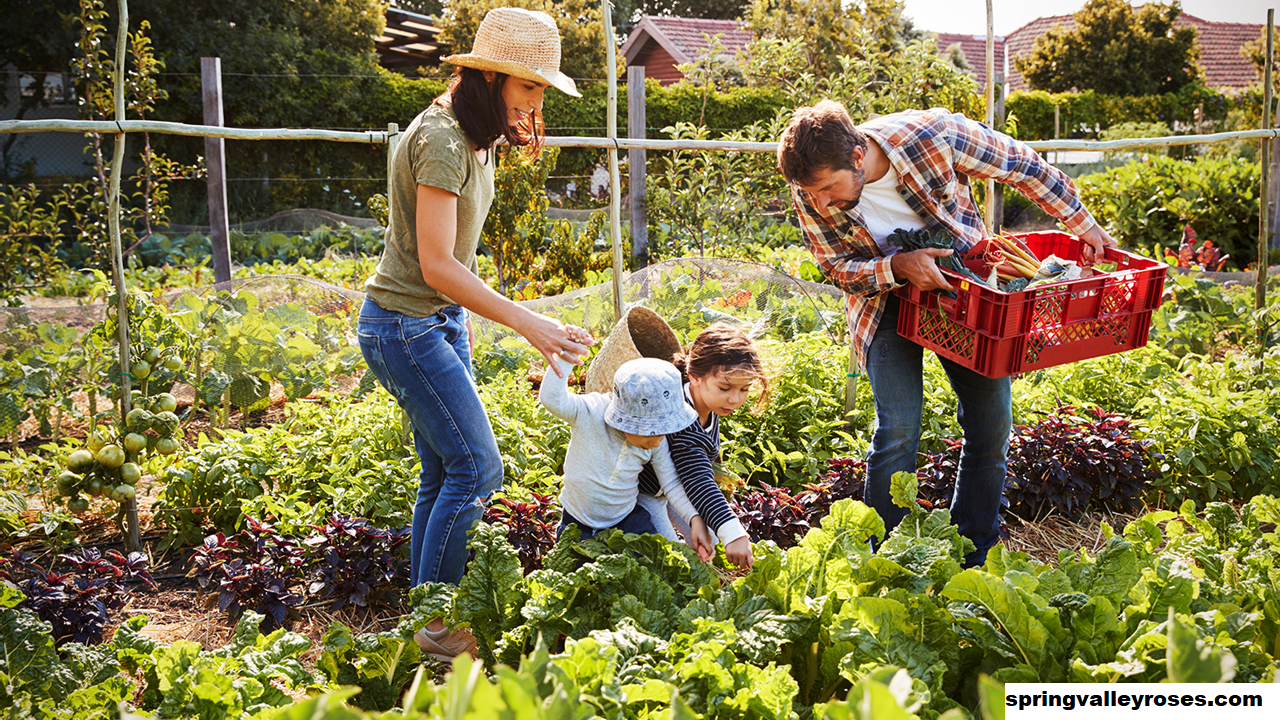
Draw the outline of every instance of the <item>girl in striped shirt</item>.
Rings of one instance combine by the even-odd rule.
[[[715,323],[700,333],[685,353],[676,356],[675,363],[686,379],[684,390],[685,399],[699,417],[683,429],[666,436],[679,481],[697,513],[723,545],[730,562],[743,569],[750,569],[753,559],[750,539],[740,521],[730,508],[715,478],[713,468],[720,458],[719,418],[731,414],[745,403],[754,384],[760,382],[762,390],[757,407],[767,399],[767,381],[754,344],[740,329],[724,323]],[[639,475],[639,503],[649,511],[658,532],[672,539],[676,538],[673,522],[679,517],[670,517],[656,474],[647,464]],[[684,536],[690,537],[690,530],[682,527]]]

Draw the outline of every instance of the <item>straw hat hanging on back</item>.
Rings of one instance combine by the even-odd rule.
[[[481,22],[470,53],[442,57],[443,61],[459,66],[501,73],[550,85],[574,97],[581,97],[574,80],[560,71],[561,42],[555,21],[545,12],[503,7],[490,10]]]
[[[605,393],[613,390],[614,375],[620,366],[628,361],[644,357],[661,359],[670,363],[682,348],[673,330],[657,313],[642,306],[636,306],[631,308],[614,327],[589,365],[585,381],[585,391]]]

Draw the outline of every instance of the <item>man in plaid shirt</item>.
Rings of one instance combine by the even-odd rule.
[[[915,472],[923,406],[922,348],[897,334],[898,299],[890,291],[908,282],[924,290],[953,290],[936,265],[935,258],[954,252],[945,248],[900,252],[885,239],[895,229],[946,231],[966,250],[988,235],[970,191],[970,180],[990,178],[1011,185],[1085,241],[1084,264],[1091,264],[1105,246],[1117,245],[1081,204],[1072,181],[1025,145],[986,126],[940,108],[894,113],[856,127],[843,106],[830,100],[796,110],[778,145],[778,165],[791,188],[805,243],[826,275],[846,293],[846,312],[858,361],[872,387],[877,420],[867,463],[866,501],[892,529],[906,514],[890,501],[889,486],[893,472]],[[998,539],[999,515],[1012,421],[1010,378],[988,379],[945,358],[939,358],[958,400],[958,419],[965,434],[951,514],[961,533],[973,541],[977,550],[966,558],[967,565],[980,565]]]

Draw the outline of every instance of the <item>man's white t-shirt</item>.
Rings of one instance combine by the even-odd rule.
[[[891,166],[882,178],[864,185],[857,208],[860,212],[866,228],[885,256],[895,254],[899,248],[885,240],[895,229],[920,230],[926,227],[922,218],[914,212],[898,192],[898,174]]]

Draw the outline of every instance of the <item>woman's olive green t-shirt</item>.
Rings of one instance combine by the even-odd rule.
[[[393,154],[390,183],[390,211],[384,251],[374,275],[366,282],[367,296],[384,309],[416,317],[427,317],[455,302],[427,284],[422,275],[416,236],[417,185],[436,187],[457,195],[457,223],[453,256],[473,274],[477,273],[476,252],[481,232],[494,195],[493,163],[488,152],[482,153],[487,161],[482,164],[450,107],[433,103],[412,121],[402,136]]]

